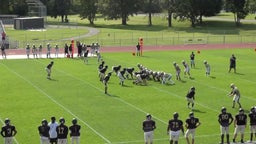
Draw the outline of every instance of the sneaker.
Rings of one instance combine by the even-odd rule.
[[[241,143],[244,143],[243,139],[242,138]]]
[[[233,139],[233,143],[235,143],[235,139]]]

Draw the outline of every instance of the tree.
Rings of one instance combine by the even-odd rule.
[[[245,18],[248,15],[249,11],[249,2],[246,0],[226,0],[225,2],[226,10],[232,12],[234,15],[234,20],[236,25],[239,26],[240,26],[241,22],[240,20]]]
[[[107,17],[107,19],[117,19],[121,18],[122,22],[122,25],[127,25],[128,16],[137,13],[137,12],[140,8],[140,3],[143,1],[139,0],[100,0],[99,4],[100,10],[100,11],[103,15]]]
[[[152,13],[157,13],[161,12],[162,8],[161,7],[161,1],[159,0],[148,0],[144,1],[145,3],[143,5],[143,11],[146,13],[148,13],[149,17],[148,25],[151,26],[152,26]]]
[[[98,7],[98,0],[80,0],[82,6],[80,12],[80,17],[83,19],[87,18],[89,20],[90,24],[94,24],[94,22],[96,15]]]
[[[51,10],[50,8],[51,12],[51,16],[54,16],[52,17],[57,18],[57,16],[61,16],[61,21],[64,22],[68,22],[68,20],[67,16],[68,16],[71,4],[71,0],[53,0],[51,4],[53,4]],[[64,18],[65,16],[65,20]]]
[[[28,9],[27,2],[26,4],[25,0],[0,0],[0,14],[14,14],[18,15],[23,16],[27,15]]]
[[[177,9],[176,6],[177,3],[175,1],[177,0],[165,0],[165,5],[164,5],[168,12],[167,21],[168,19],[168,27],[172,27],[172,21],[173,13],[176,12]]]

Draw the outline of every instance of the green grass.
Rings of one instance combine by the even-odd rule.
[[[9,117],[18,130],[16,138],[20,144],[35,143],[39,143],[39,137],[37,127],[45,117],[48,121],[52,115],[58,118],[62,116],[66,119],[66,124],[70,125],[73,117],[79,118],[78,123],[82,126],[81,137],[81,143],[96,144],[103,144],[109,142],[116,143],[121,142],[134,144],[139,143],[143,143],[143,134],[141,124],[145,117],[146,113],[151,113],[156,122],[157,128],[155,131],[155,143],[161,144],[168,143],[168,137],[166,133],[167,122],[175,111],[179,112],[180,118],[184,121],[188,116],[190,109],[187,109],[185,97],[187,91],[191,86],[195,86],[196,92],[195,117],[199,117],[202,124],[197,130],[196,136],[196,143],[216,144],[219,140],[219,126],[217,121],[217,117],[222,106],[228,107],[226,109],[234,115],[238,112],[238,108],[231,109],[232,99],[225,95],[230,91],[229,87],[230,83],[235,83],[241,91],[241,102],[247,114],[251,106],[255,105],[254,91],[255,83],[255,66],[256,57],[253,49],[225,49],[221,50],[202,50],[200,54],[196,54],[196,69],[192,69],[191,72],[193,79],[184,78],[182,73],[182,81],[175,81],[175,85],[161,85],[160,83],[149,81],[147,86],[133,85],[131,80],[126,80],[124,87],[120,87],[118,78],[113,74],[109,83],[109,90],[110,96],[104,95],[104,86],[98,79],[96,58],[89,58],[89,65],[85,65],[81,59],[54,59],[55,64],[53,65],[52,76],[53,80],[46,80],[46,74],[45,67],[50,61],[49,59],[1,60],[0,66],[1,96],[0,94],[1,103],[0,107],[1,111],[0,118],[2,119]],[[128,53],[104,53],[103,58],[109,67],[120,64],[124,67],[136,67],[138,62],[149,68],[154,70],[163,71],[175,74],[172,62],[176,61],[180,66],[182,59],[189,60],[189,55],[192,50],[185,50],[183,51],[169,51],[145,52],[143,57],[135,57]],[[228,73],[229,58],[231,54],[235,54],[237,58],[237,74],[232,73]],[[211,73],[211,77],[204,77],[205,69],[203,63],[205,59],[210,63],[212,69]],[[249,136],[249,129],[247,126],[246,130],[245,139],[248,140]],[[231,138],[234,128],[232,124],[230,128]],[[180,143],[185,143],[185,139],[181,136]]]

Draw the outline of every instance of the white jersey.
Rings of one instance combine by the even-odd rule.
[[[57,134],[56,129],[58,125],[58,123],[57,122],[53,123],[51,121],[48,125],[50,128],[49,132],[50,138],[57,138]]]

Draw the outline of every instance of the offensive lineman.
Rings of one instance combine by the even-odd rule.
[[[188,136],[191,135],[192,139],[192,144],[194,144],[195,133],[195,129],[199,126],[201,125],[201,124],[199,120],[199,119],[194,117],[194,113],[192,112],[189,113],[189,117],[190,118],[186,119],[186,123],[185,126],[187,129],[186,134],[185,132],[185,137],[187,141],[187,144],[191,144],[190,143]]]
[[[145,144],[153,144],[153,133],[154,129],[156,129],[155,121],[151,119],[153,117],[149,114],[146,115],[146,120],[144,120],[142,124],[143,128],[142,128],[144,132],[144,136]]]
[[[221,112],[218,117],[218,121],[220,125],[221,135],[221,140],[220,144],[224,144],[224,134],[226,134],[227,144],[229,144],[229,125],[233,122],[233,118],[231,114],[231,113],[226,112],[226,108],[224,107],[222,107]]]
[[[6,118],[4,122],[5,124],[6,125],[2,127],[1,132],[2,137],[4,137],[4,144],[13,144],[13,138],[17,133],[15,126],[11,125],[10,123],[10,119]]]
[[[173,115],[173,119],[169,120],[167,130],[167,134],[169,134],[170,138],[170,144],[173,144],[174,141],[174,144],[178,144],[178,141],[181,130],[184,136],[184,132],[183,123],[182,121],[178,119],[179,116],[177,112],[176,111]]]
[[[60,123],[60,125],[56,127],[57,135],[57,140],[58,138],[57,143],[58,144],[66,144],[68,143],[67,138],[68,132],[68,128],[65,124],[65,120],[62,116],[59,121]]]
[[[49,128],[48,123],[46,119],[43,119],[40,126],[38,128],[39,133],[40,137],[40,144],[49,144],[49,136],[50,126]]]
[[[77,119],[75,118],[73,118],[72,123],[73,125],[69,127],[71,140],[71,144],[76,144],[74,143],[79,144],[80,144],[80,132],[81,126],[77,124]]]

